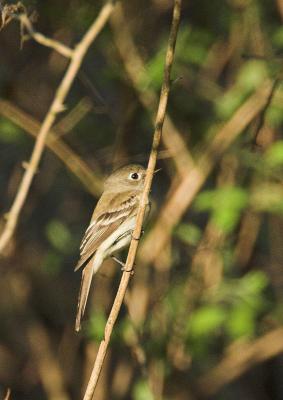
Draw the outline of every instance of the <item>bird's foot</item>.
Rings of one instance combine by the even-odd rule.
[[[112,255],[111,258],[115,261],[120,265],[122,266],[121,271],[124,272],[130,272],[132,276],[134,274],[134,270],[132,269],[128,269],[127,271],[126,266],[127,265],[116,257]]]
[[[129,272],[132,277],[134,274],[134,270],[132,269],[126,269],[126,267],[122,267],[121,270],[123,272]]]
[[[135,237],[133,234],[133,230],[132,233],[131,237],[132,235],[132,239],[137,240],[135,241],[139,241],[142,236],[143,236],[144,232],[144,230],[141,230],[140,235],[139,237]]]
[[[112,255],[111,258],[120,265],[123,267],[121,268],[125,268],[125,263],[120,260],[116,257]]]

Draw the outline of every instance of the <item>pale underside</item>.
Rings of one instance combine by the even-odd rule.
[[[96,207],[89,226],[82,241],[80,249],[80,259],[75,269],[76,270],[84,266],[78,303],[78,307],[76,321],[76,330],[79,331],[81,326],[81,319],[84,313],[93,274],[100,268],[105,258],[117,251],[128,245],[131,239],[133,231],[135,227],[136,217],[140,199],[141,192],[126,192],[120,193],[115,196],[104,193],[101,198]],[[149,210],[148,206],[147,215]]]

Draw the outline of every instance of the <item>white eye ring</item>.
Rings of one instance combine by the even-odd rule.
[[[133,172],[129,174],[128,179],[133,181],[137,181],[140,180],[141,176],[142,175],[136,172]]]

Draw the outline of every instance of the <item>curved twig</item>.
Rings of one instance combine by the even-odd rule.
[[[122,3],[120,3],[111,17],[110,22],[114,33],[113,38],[124,64],[124,67],[141,103],[152,117],[153,123],[155,122],[152,112],[157,106],[158,102],[158,97],[153,89],[147,87],[147,90],[142,91],[140,85],[141,77],[146,69],[146,67],[134,41],[133,35],[125,17]],[[176,166],[176,170],[180,176],[185,176],[190,169],[194,167],[195,164],[191,154],[185,141],[181,134],[170,117],[167,115],[163,130],[162,140],[173,160]]]
[[[8,388],[5,396],[3,400],[9,400],[11,395],[11,390],[12,389]]]
[[[89,47],[103,28],[114,8],[114,2],[109,0],[102,8],[98,16],[75,48],[69,66],[57,90],[53,101],[42,124],[30,159],[28,163],[17,193],[12,206],[8,214],[6,223],[0,237],[0,254],[1,254],[11,238],[15,230],[20,213],[24,205],[26,199],[34,176],[39,164],[45,145],[47,136],[55,121],[57,114],[64,110],[64,102],[69,91],[82,63],[84,57]]]
[[[254,366],[278,355],[283,352],[283,327],[278,327],[265,334],[252,342],[242,343],[235,345],[231,349],[216,366],[212,368],[205,374],[198,379],[197,383],[200,390],[205,396],[212,396],[223,387],[239,377]]]
[[[61,130],[60,132],[56,124],[50,131],[46,140],[46,147],[50,149],[80,181],[88,192],[97,197],[100,196],[103,188],[103,183],[101,175],[97,171],[94,173],[84,160],[63,141],[60,137]],[[40,124],[36,119],[20,109],[15,105],[8,101],[0,98],[0,115],[8,119],[21,128],[33,137],[36,138],[40,129]]]
[[[19,20],[21,29],[21,40],[22,42],[28,38],[33,38],[37,42],[43,46],[51,48],[56,51],[63,56],[67,58],[72,58],[73,53],[73,49],[72,49],[58,41],[50,38],[36,31],[33,26],[32,22],[35,12],[30,16],[28,16],[26,8],[20,1],[16,4],[7,4],[2,7],[0,3],[1,22],[0,31],[4,27],[14,19]]]
[[[132,271],[141,232],[144,215],[148,202],[148,196],[151,186],[157,158],[158,147],[160,143],[170,88],[170,74],[173,61],[175,48],[181,12],[181,6],[182,0],[175,0],[174,5],[173,18],[168,43],[165,64],[164,77],[155,124],[155,128],[152,146],[148,164],[144,190],[138,212],[136,224],[129,250],[124,273],[123,273],[117,293],[109,316],[105,327],[104,338],[101,342],[99,348],[89,382],[84,396],[84,400],[91,400],[95,390],[105,357],[115,322],[117,318],[125,295]]]

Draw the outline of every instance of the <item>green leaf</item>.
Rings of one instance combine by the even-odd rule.
[[[162,46],[162,49],[147,63],[145,73],[142,74],[140,80],[140,89],[145,90],[148,86],[152,86],[155,90],[160,89],[160,88],[162,84],[164,72],[164,62],[165,46]]]
[[[57,253],[58,252],[53,251],[49,251],[45,256],[43,260],[42,266],[42,270],[51,275],[55,276],[59,273],[62,268],[62,256]]]
[[[242,303],[236,307],[230,310],[227,321],[225,325],[228,334],[233,340],[243,337],[250,337],[254,334],[255,328],[255,318],[256,316],[254,310],[247,305]]]
[[[272,127],[276,128],[278,127],[279,128],[283,121],[283,109],[277,105],[273,104],[267,109],[265,118],[267,123]]]
[[[134,334],[133,329],[133,324],[131,320],[127,317],[126,317],[122,319],[121,319],[116,326],[116,329],[114,333],[114,337],[118,340],[126,343],[130,343],[132,339]]]
[[[278,48],[283,48],[283,28],[281,25],[280,27],[276,29],[273,35],[271,40],[272,40],[273,45],[277,47]]]
[[[241,302],[249,303],[251,307],[257,308],[258,300],[262,298],[262,291],[266,288],[268,284],[268,280],[266,274],[261,271],[253,271],[248,273],[241,278],[237,279],[225,279],[220,286],[215,296],[215,300],[219,302],[224,302],[227,304],[234,304],[240,301]]]
[[[246,293],[253,294],[251,295],[259,294],[266,288],[268,284],[268,280],[264,272],[260,271],[252,271],[247,274],[239,281],[243,282],[241,284],[243,289]]]
[[[239,75],[238,73],[237,84],[239,85],[247,91],[250,91],[256,89],[268,75],[266,66],[264,62],[257,60],[252,60],[243,64],[242,68],[240,70]]]
[[[184,242],[189,244],[192,245],[196,245],[199,241],[201,237],[202,234],[200,228],[193,224],[187,224],[183,223],[185,224],[181,224],[176,228],[175,233],[175,235]]]
[[[10,121],[6,119],[0,119],[0,141],[6,143],[13,143],[19,141],[22,137],[22,130],[20,129]]]
[[[188,322],[187,327],[187,331],[189,336],[196,337],[200,337],[207,336],[215,332],[222,325],[225,320],[226,316],[226,310],[219,305],[208,305],[202,307],[194,312]]]
[[[232,115],[239,107],[242,104],[246,97],[246,93],[238,87],[236,85],[235,87],[228,91],[222,96],[217,99],[216,98],[215,106],[215,110],[217,114],[218,117],[224,120],[225,120],[232,116]]]
[[[221,229],[226,232],[230,232],[234,228],[237,223],[241,213],[242,209],[244,209],[248,202],[248,196],[247,192],[243,189],[239,187],[227,187],[204,192],[199,194],[195,202],[195,208],[200,211],[206,211],[211,210],[213,222]]]
[[[104,332],[106,324],[106,317],[103,311],[96,311],[92,312],[89,320],[87,326],[87,335],[92,339],[96,341],[100,341],[102,340],[104,336]]]
[[[133,389],[133,399],[136,400],[154,400],[154,397],[150,388],[147,381],[143,380],[141,380],[137,383],[136,383]]]
[[[178,310],[183,307],[185,299],[183,294],[184,292],[184,281],[179,281],[181,282],[176,282],[172,287],[171,285],[170,289],[164,299],[164,305],[166,305],[166,313],[168,314],[168,318],[171,318],[172,320],[176,317],[176,313],[178,313]],[[157,321],[152,321],[155,322]]]
[[[283,142],[282,140],[276,142],[269,147],[264,156],[264,160],[269,167],[274,167],[278,166],[283,165]]]
[[[244,63],[240,70],[235,84],[227,91],[220,98],[216,99],[215,106],[216,112],[218,116],[222,119],[226,119],[230,117],[239,107],[250,93],[258,87],[264,79],[268,76],[266,65],[261,61],[254,60]]]
[[[216,190],[207,190],[205,191],[204,191],[197,196],[195,202],[194,201],[194,206],[197,211],[207,211],[215,208],[214,207],[214,206],[216,198]]]
[[[232,209],[234,208],[229,209],[228,207],[223,207],[222,209],[220,208],[213,211],[212,217],[213,223],[224,232],[228,233],[232,231],[237,224],[240,218],[240,209]]]
[[[207,55],[208,49],[213,39],[212,35],[209,31],[202,29],[198,29],[185,25],[180,30],[178,35],[178,39],[176,49],[176,62],[179,62],[187,64],[190,63],[197,65],[202,65]]]
[[[63,252],[64,253],[68,253],[72,239],[72,237],[67,227],[61,222],[57,220],[52,220],[47,224],[46,229],[46,235],[50,243],[58,250]]]

